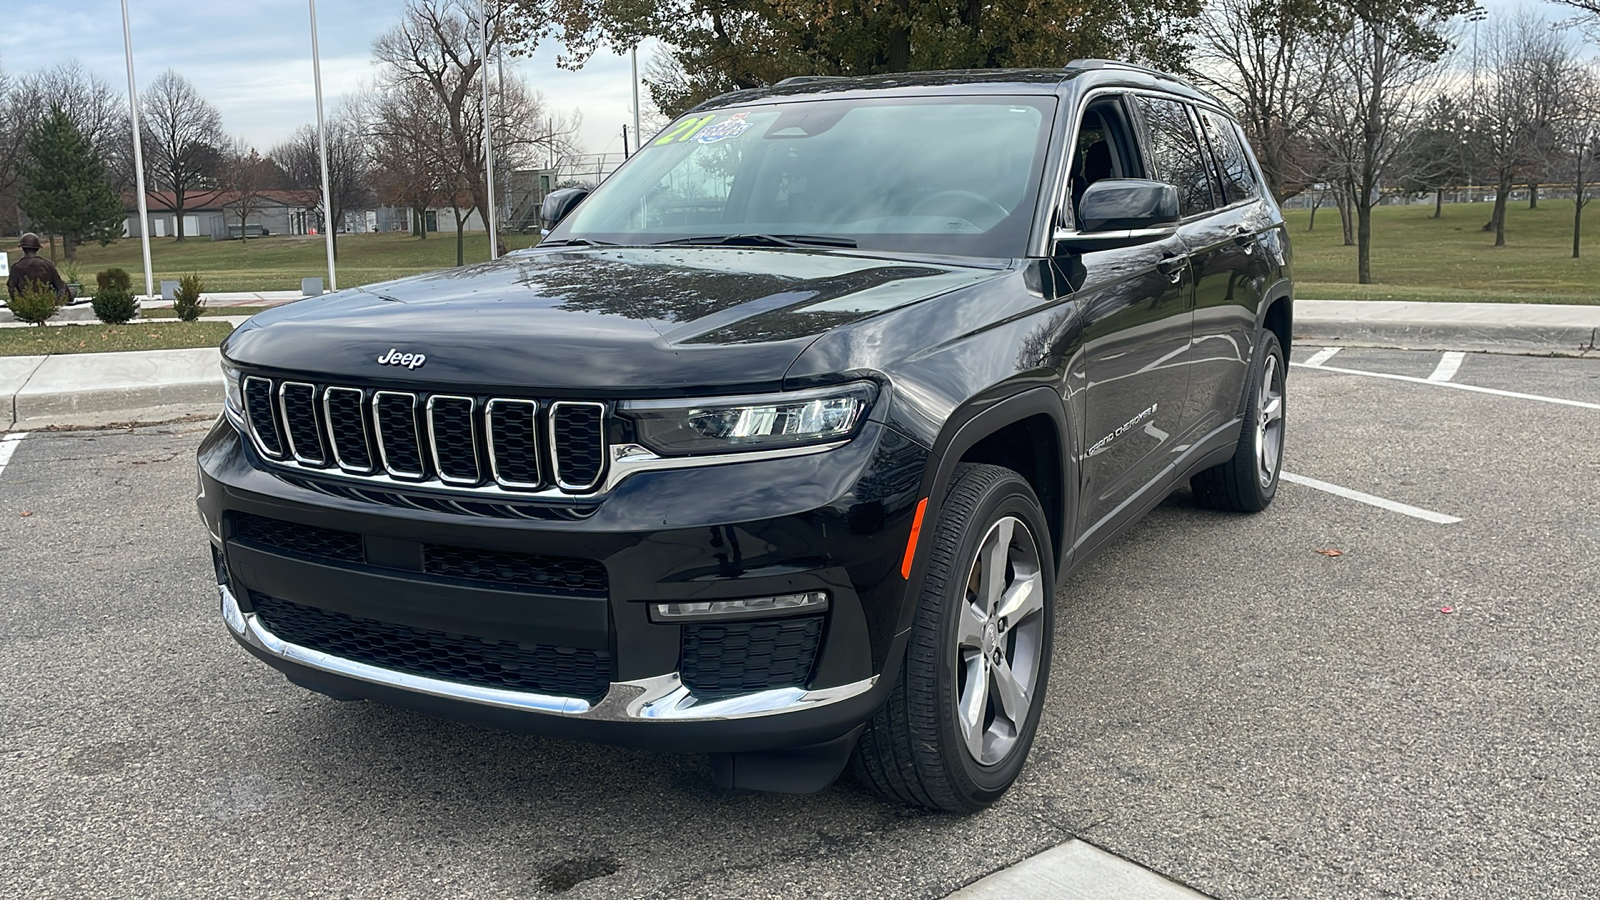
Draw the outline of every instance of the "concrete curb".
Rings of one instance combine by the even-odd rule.
[[[1600,356],[1600,306],[1469,303],[1416,303],[1392,301],[1325,301],[1296,300],[1294,334],[1298,344],[1323,343],[1339,346],[1364,346],[1424,350],[1459,350],[1529,355]]]
[[[216,348],[188,350],[83,354],[15,358],[9,367],[0,366],[0,386],[8,405],[7,430],[24,430],[63,425],[98,425],[144,421],[162,421],[193,414],[216,413],[225,392]]]

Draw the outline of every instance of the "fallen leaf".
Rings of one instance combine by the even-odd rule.
[[[1455,608],[1451,606],[1440,607],[1439,612],[1445,614],[1452,614],[1456,612]]]
[[[1343,551],[1338,549],[1327,548],[1325,549],[1319,549],[1315,551],[1318,554],[1330,558],[1343,556]]]
[[[20,513],[20,517],[31,517],[34,513],[31,511],[24,511]]]

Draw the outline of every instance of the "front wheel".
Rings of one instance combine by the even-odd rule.
[[[1270,504],[1276,493],[1284,449],[1285,421],[1285,358],[1277,335],[1266,329],[1260,335],[1259,362],[1246,386],[1244,422],[1234,458],[1197,474],[1191,480],[1191,486],[1200,503],[1213,508],[1243,512],[1260,512]]]
[[[976,812],[1000,798],[1020,774],[1037,726],[1048,676],[1052,644],[1054,565],[1044,516],[1029,484],[1013,470],[987,465],[959,466],[927,549],[928,563],[901,676],[887,703],[866,726],[851,763],[857,778],[886,796],[910,804],[954,812]]]

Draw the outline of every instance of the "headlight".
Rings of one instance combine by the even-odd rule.
[[[687,400],[635,401],[622,404],[621,413],[633,421],[638,442],[664,457],[794,447],[845,440],[853,435],[878,391],[871,382],[857,382],[841,386],[780,394]]]
[[[237,418],[242,418],[243,412],[243,405],[241,381],[242,377],[241,372],[224,361],[221,366],[226,385],[225,392],[225,410]]]

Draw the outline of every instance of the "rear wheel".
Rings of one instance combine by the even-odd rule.
[[[858,743],[851,765],[859,780],[892,799],[936,809],[968,813],[986,807],[1004,794],[1020,773],[1035,733],[1046,687],[1052,643],[1054,568],[1044,517],[1030,485],[1013,470],[987,465],[961,465],[927,547],[928,563],[901,676],[884,708],[869,722]]]
[[[1200,502],[1213,508],[1241,512],[1259,512],[1269,505],[1276,493],[1284,448],[1285,423],[1285,360],[1277,335],[1264,329],[1259,340],[1259,362],[1246,386],[1245,419],[1233,459],[1198,473],[1191,480],[1191,487]]]

